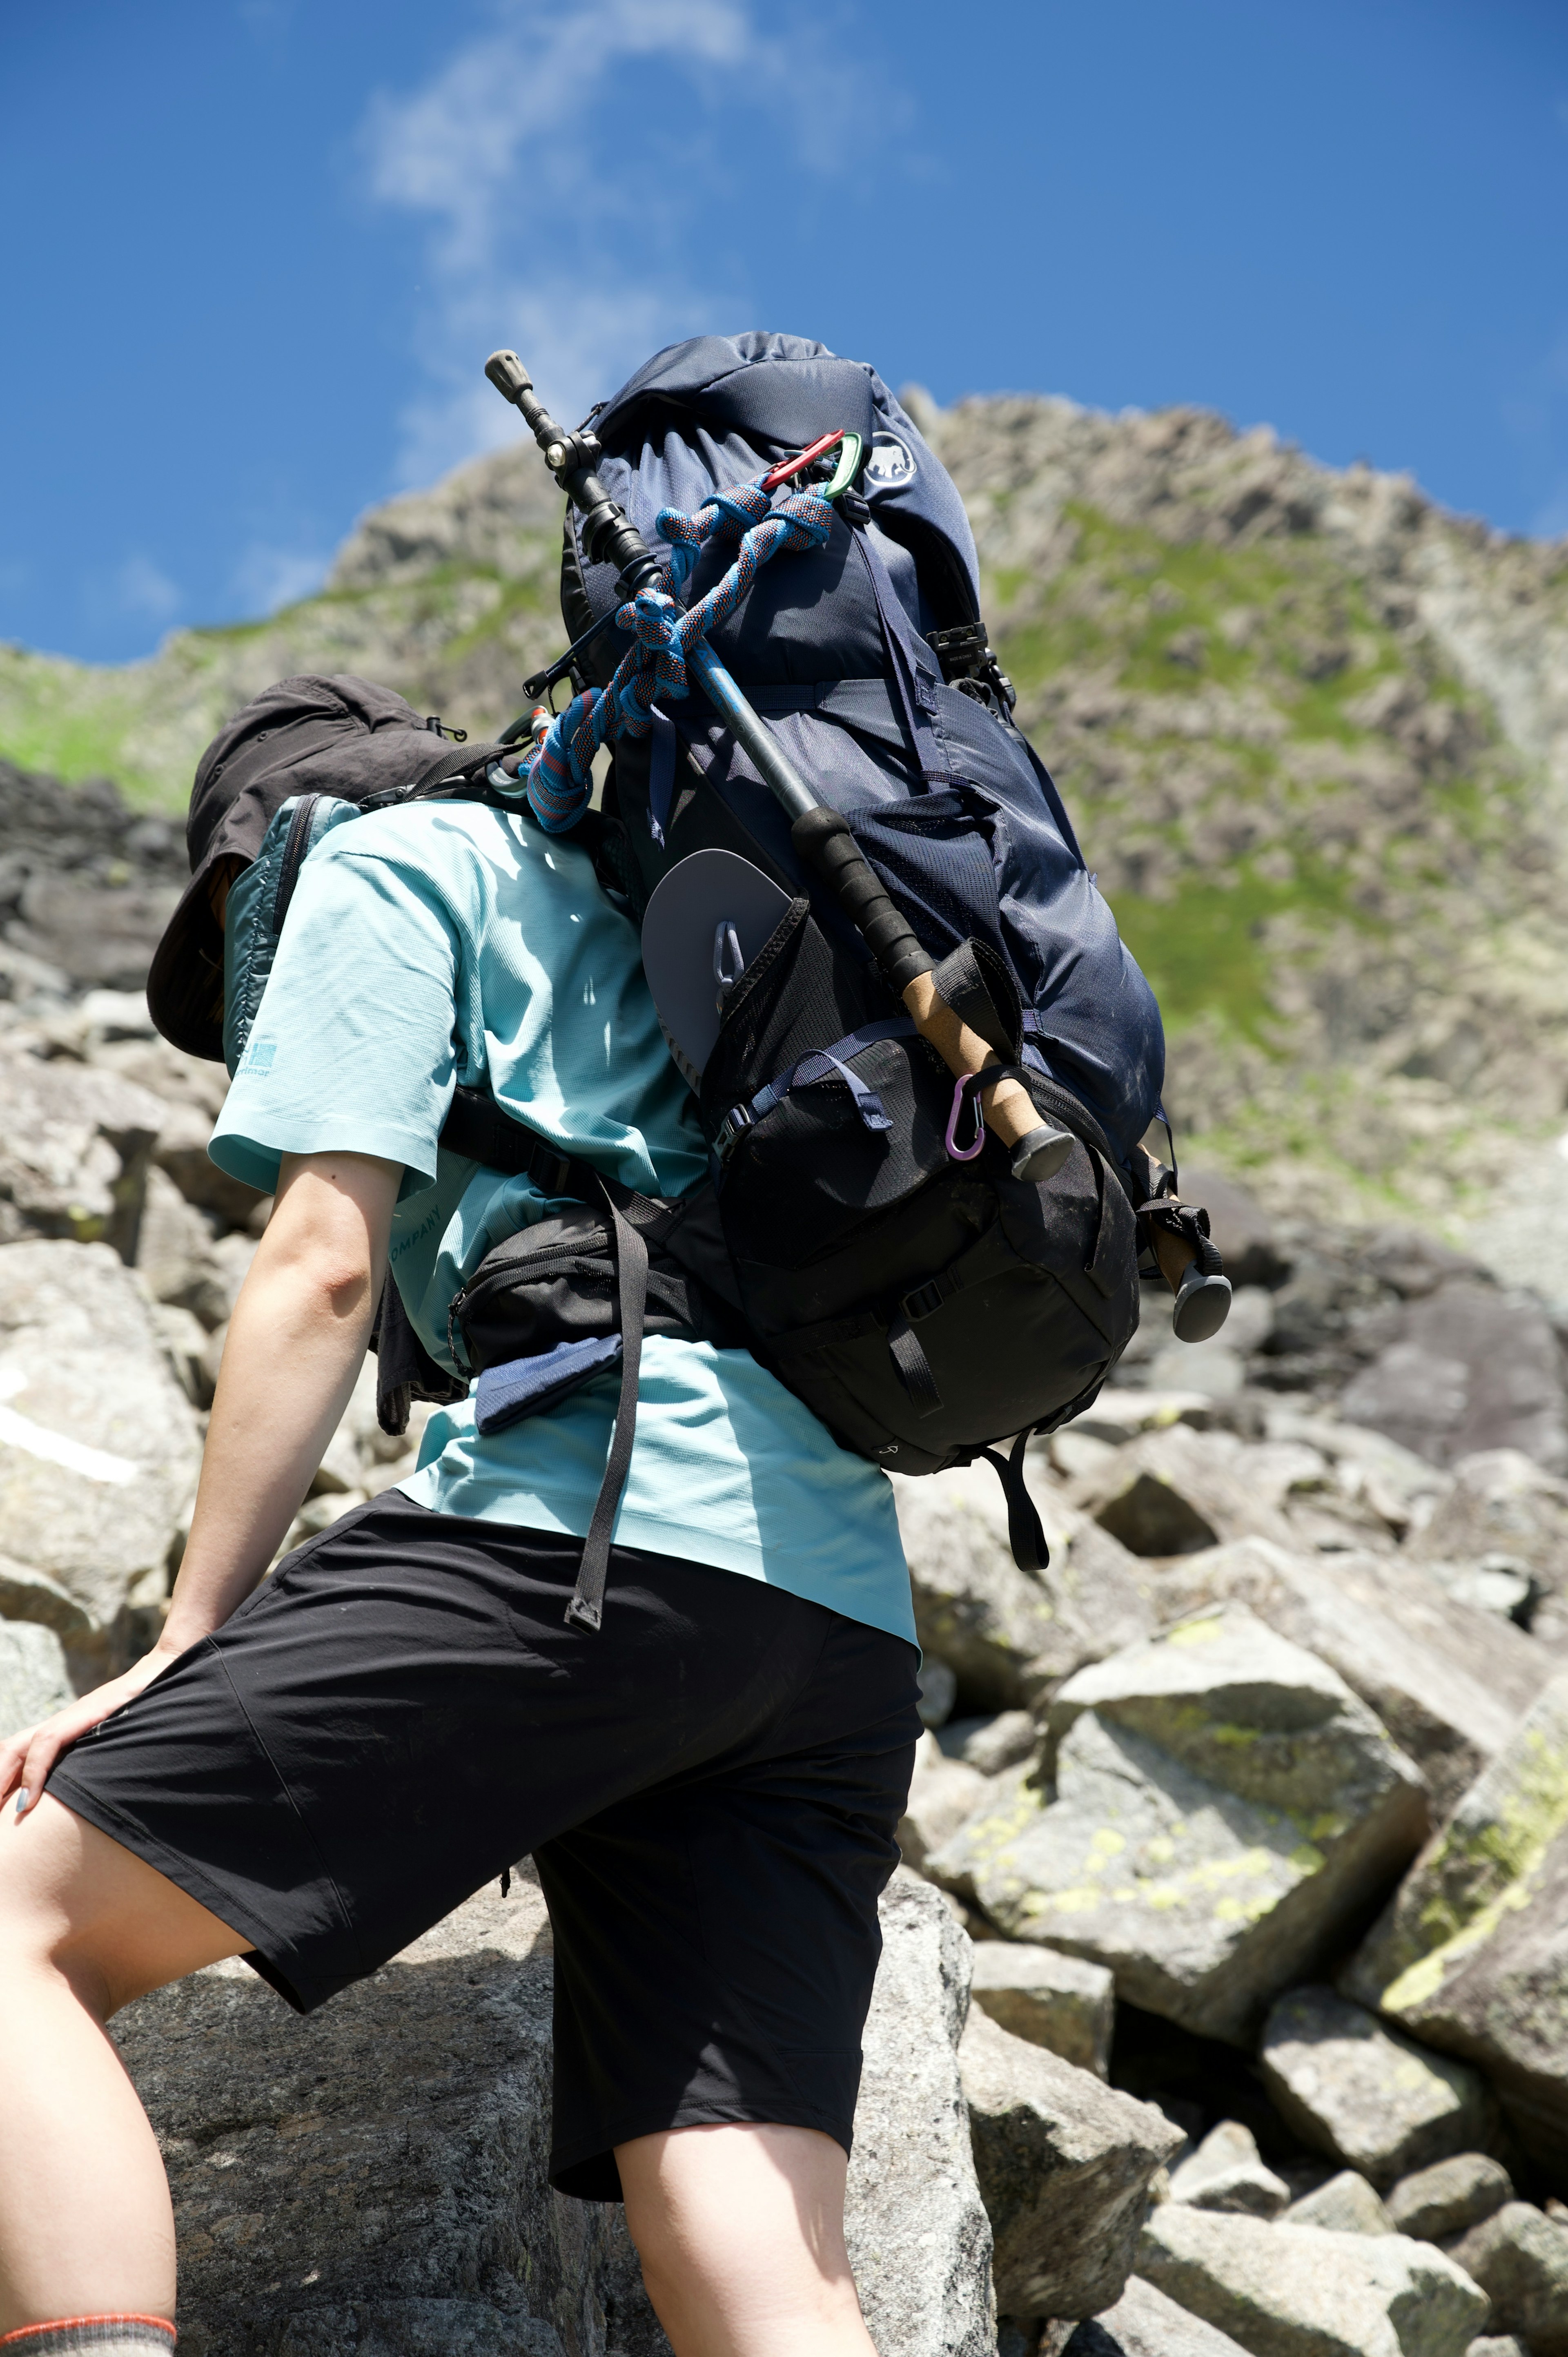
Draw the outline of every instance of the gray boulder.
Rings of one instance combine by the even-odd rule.
[[[1511,2201],[1450,2246],[1452,2255],[1491,2297],[1494,2322],[1525,2339],[1532,2357],[1568,2357],[1568,2230],[1530,2204]]]
[[[1554,1679],[1412,1868],[1343,1976],[1347,1994],[1382,2011],[1428,2045],[1479,2064],[1493,2082],[1523,2143],[1550,2168],[1568,2164],[1568,1673]]]
[[[131,1634],[122,1619],[139,1583],[165,1571],[174,1534],[195,1481],[200,1442],[192,1410],[170,1371],[145,1297],[134,1275],[107,1246],[35,1241],[0,1251],[0,1518],[8,1555],[48,1583],[37,1591],[40,1620],[58,1625],[55,1590],[62,1590],[81,1609],[83,1622],[64,1631],[75,1674],[101,1675]]]
[[[1290,1276],[1294,1257],[1290,1245],[1279,1234],[1277,1224],[1254,1197],[1237,1180],[1219,1171],[1189,1168],[1183,1164],[1183,1189],[1191,1201],[1203,1204],[1209,1213],[1210,1232],[1221,1253],[1228,1275],[1235,1286],[1277,1287]]]
[[[1015,2038],[974,2007],[959,2050],[977,2174],[995,2240],[993,2268],[998,2307],[1004,2314],[1070,2319],[1096,2314],[1120,2298],[1132,2267],[1140,2225],[1155,2173],[1180,2145],[1181,2134],[1156,2109],[1115,2092],[1043,2049]]]
[[[937,1890],[901,1869],[882,1900],[883,1954],[863,2042],[865,2055],[847,2191],[846,2238],[868,2330],[883,2357],[991,2357],[995,2346],[992,2230],[977,2183],[958,2056],[967,2009],[971,1944]]]
[[[1552,1471],[1568,1470],[1568,1425],[1555,1333],[1540,1302],[1527,1293],[1506,1293],[1473,1277],[1458,1275],[1425,1297],[1405,1303],[1385,1348],[1349,1384],[1340,1398],[1340,1414],[1347,1421],[1370,1426],[1437,1465],[1450,1466],[1475,1451],[1508,1448],[1520,1450]]]
[[[1245,1448],[1232,1435],[1197,1432],[1182,1423],[1145,1434],[1118,1451],[1113,1460],[1072,1486],[1071,1501],[1134,1555],[1164,1557],[1193,1554],[1241,1536],[1264,1536],[1288,1547],[1293,1538],[1290,1523],[1245,1477]]]
[[[56,1581],[44,1573],[8,1555],[0,1555],[0,1620],[35,1624],[53,1631],[69,1651],[91,1640],[91,1621],[83,1606]]]
[[[187,2357],[667,2357],[618,2208],[566,2201],[547,2186],[552,1944],[538,1884],[524,1867],[505,1900],[492,1887],[309,2021],[295,2016],[240,1962],[220,1964],[128,2007],[113,2023],[116,2040],[157,2129],[171,2180],[181,2247],[180,2336]],[[851,2234],[868,2325],[889,2357],[986,2357],[993,2345],[987,2223],[975,2190],[955,2060],[966,1943],[936,1893],[898,1882],[884,1902],[885,1954],[870,2022],[851,2195]]]
[[[1400,2232],[1375,2189],[1364,2176],[1354,2170],[1344,2170],[1292,2203],[1283,2215],[1285,2224],[1313,2226],[1329,2231],[1379,2235]]]
[[[1028,1757],[1038,1747],[1039,1732],[1032,1715],[1022,1709],[948,1721],[937,1733],[938,1745],[945,1757],[975,1768],[986,1776],[996,1775]]]
[[[1095,2319],[1080,2322],[1067,2343],[1063,2357],[1242,2357],[1240,2345],[1197,2317],[1138,2276],[1132,2276],[1119,2302]]]
[[[1268,1411],[1264,1426],[1269,1440],[1305,1444],[1326,1458],[1333,1467],[1336,1489],[1345,1497],[1368,1504],[1397,1539],[1420,1530],[1453,1486],[1453,1476],[1369,1426],[1346,1423],[1332,1414],[1304,1415],[1295,1407],[1281,1406]]]
[[[31,876],[23,892],[20,917],[7,927],[7,938],[15,946],[61,969],[79,988],[139,992],[145,985],[154,950],[180,897],[177,887],[153,884],[97,889],[72,874],[51,874],[46,869]]]
[[[169,1106],[155,1148],[155,1159],[188,1203],[216,1216],[226,1226],[242,1226],[262,1199],[260,1191],[230,1176],[210,1159],[208,1149],[214,1124],[204,1109],[189,1103]]]
[[[1495,1448],[1468,1456],[1456,1463],[1452,1488],[1409,1544],[1412,1555],[1444,1567],[1438,1576],[1452,1579],[1455,1566],[1507,1568],[1528,1577],[1546,1600],[1533,1611],[1530,1626],[1560,1645],[1568,1635],[1563,1598],[1568,1587],[1568,1481],[1547,1470],[1520,1448]]]
[[[1492,2112],[1485,2084],[1475,2071],[1384,2028],[1373,2015],[1320,1986],[1294,1990],[1273,2007],[1264,2029],[1260,2057],[1265,2083],[1283,2117],[1311,2146],[1346,2162],[1382,2187],[1426,2164],[1484,2142]]]
[[[1333,1670],[1230,1606],[1080,1672],[1059,1691],[1050,1713],[1055,1783],[1043,1787],[1026,1766],[997,1779],[984,1807],[929,1860],[932,1876],[983,1909],[1009,1937],[1035,1940],[1110,1967],[1122,1997],[1202,2033],[1246,2044],[1271,1999],[1300,1972],[1304,1957],[1326,1955],[1418,1845],[1425,1821],[1425,1794],[1417,1772]]]
[[[929,1855],[945,1842],[983,1802],[989,1781],[977,1769],[944,1756],[929,1729],[918,1742],[906,1810],[896,1831],[903,1863],[922,1872]]]
[[[1291,2199],[1288,2186],[1263,2163],[1251,2132],[1240,2122],[1222,2120],[1171,2173],[1169,2191],[1172,2201],[1188,2202],[1199,2208],[1266,2218],[1279,2216]]]
[[[48,1061],[0,1046],[0,1245],[36,1236],[108,1243],[126,1261],[134,1257],[150,1154],[167,1109],[156,1097],[121,1076],[59,1059]]]
[[[1435,1814],[1445,1813],[1508,1738],[1552,1671],[1552,1658],[1519,1631],[1451,1598],[1423,1566],[1354,1553],[1311,1556],[1251,1539],[1189,1558],[1165,1574],[1158,1591],[1162,1618],[1173,1620],[1230,1599],[1244,1605],[1278,1633],[1328,1663],[1378,1717],[1429,1782]]]
[[[934,1655],[928,1654],[923,1657],[918,1677],[918,1714],[925,1728],[935,1730],[948,1722],[955,1706],[957,1689],[956,1674],[950,1665]]]
[[[1107,2081],[1114,2018],[1114,1979],[1105,1967],[1039,1945],[1003,1941],[983,1941],[974,1949],[971,2000],[1012,2035],[1046,2048],[1074,2065]]]
[[[0,1739],[46,1717],[72,1697],[59,1637],[48,1627],[0,1620]]]
[[[1490,2216],[1513,2198],[1513,2188],[1503,2165],[1485,2154],[1469,2152],[1453,2156],[1402,2179],[1387,2194],[1387,2209],[1397,2231],[1419,2240],[1435,2241],[1462,2233]]]
[[[213,1122],[223,1106],[230,1082],[222,1064],[186,1054],[153,1031],[149,1015],[142,1030],[134,1036],[104,1037],[102,1027],[92,1025],[80,1052],[97,1068],[114,1071],[149,1091],[168,1107],[188,1104],[200,1108]],[[100,1002],[91,996],[81,1010],[89,1018]]]
[[[1348,2234],[1209,2212],[1171,2201],[1151,2212],[1141,2239],[1137,2271],[1179,2303],[1242,2344],[1255,2357],[1461,2357],[1489,2315],[1487,2298],[1454,2260],[1434,2247],[1394,2235]]]
[[[214,1233],[209,1221],[186,1200],[171,1178],[155,1165],[149,1171],[134,1264],[154,1300],[198,1317],[206,1329],[224,1320],[230,1307],[213,1254]]]
[[[1134,1561],[1030,1474],[1051,1543],[1051,1566],[1038,1576],[1020,1571],[1010,1552],[1004,1499],[993,1470],[983,1463],[929,1478],[893,1480],[900,1530],[910,1569],[919,1642],[957,1672],[960,1708],[966,1713],[1008,1711],[1035,1703],[1076,1668],[1146,1631],[1151,1620],[1145,1580]]]

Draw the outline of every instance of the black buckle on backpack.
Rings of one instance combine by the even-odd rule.
[[[551,1198],[571,1195],[572,1163],[570,1157],[544,1149],[530,1156],[527,1176],[542,1194]]]
[[[927,641],[936,653],[944,682],[996,712],[998,717],[1005,719],[1016,705],[1016,692],[1008,677],[1001,670],[989,643],[988,633],[983,619],[927,633]]]
[[[721,1167],[725,1164],[740,1137],[746,1130],[754,1125],[756,1117],[748,1106],[743,1104],[733,1108],[719,1124],[714,1135],[714,1146]]]
[[[940,1276],[903,1296],[900,1305],[906,1318],[912,1323],[933,1314],[946,1297],[947,1286]]]

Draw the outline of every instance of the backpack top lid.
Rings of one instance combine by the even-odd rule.
[[[876,521],[897,539],[934,537],[973,614],[979,613],[979,567],[972,531],[957,489],[907,412],[869,364],[840,358],[819,341],[755,329],[733,337],[700,336],[656,352],[610,399],[592,424],[607,455],[632,458],[643,440],[659,438],[667,428],[697,425],[720,441],[736,435],[769,463],[789,455],[835,425],[858,433],[866,447],[866,462],[860,488]]]
[[[274,811],[291,796],[315,791],[359,802],[389,789],[410,786],[445,762],[449,748],[400,694],[353,675],[301,675],[273,683],[230,719],[203,753],[193,784],[186,830],[192,877],[157,946],[145,986],[149,1010],[161,1035],[188,1054],[221,1061],[223,1013],[223,930],[211,904],[212,870],[225,858],[245,866],[255,857]]]

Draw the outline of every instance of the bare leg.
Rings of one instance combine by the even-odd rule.
[[[669,2130],[617,2147],[628,2219],[650,2299],[678,2357],[875,2357],[861,2312],[843,2241],[844,2153],[827,2135],[797,2126],[736,2124]]]
[[[24,1820],[0,1810],[0,2085],[5,2091],[5,2131],[0,2136],[0,2332],[65,2317],[129,2311],[173,2319],[176,2283],[173,2219],[157,2142],[103,2024],[131,1998],[250,1945],[172,1882],[46,1794]]]

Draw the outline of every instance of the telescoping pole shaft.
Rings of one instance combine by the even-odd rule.
[[[865,859],[843,816],[808,785],[705,640],[699,640],[686,657],[710,701],[789,818],[794,847],[819,873],[862,936],[916,1025],[958,1079],[976,1075],[1001,1060],[987,1041],[962,1022],[934,988],[932,962]],[[593,469],[600,447],[592,435],[568,433],[549,417],[516,353],[499,350],[486,362],[486,375],[525,418],[556,479],[584,517],[584,536],[591,559],[616,564],[620,589],[628,598],[658,576],[659,567],[640,535]],[[1042,1180],[1058,1167],[1072,1146],[1070,1136],[1043,1119],[1029,1094],[1015,1080],[982,1085],[984,1122],[1009,1150],[1015,1177]]]

